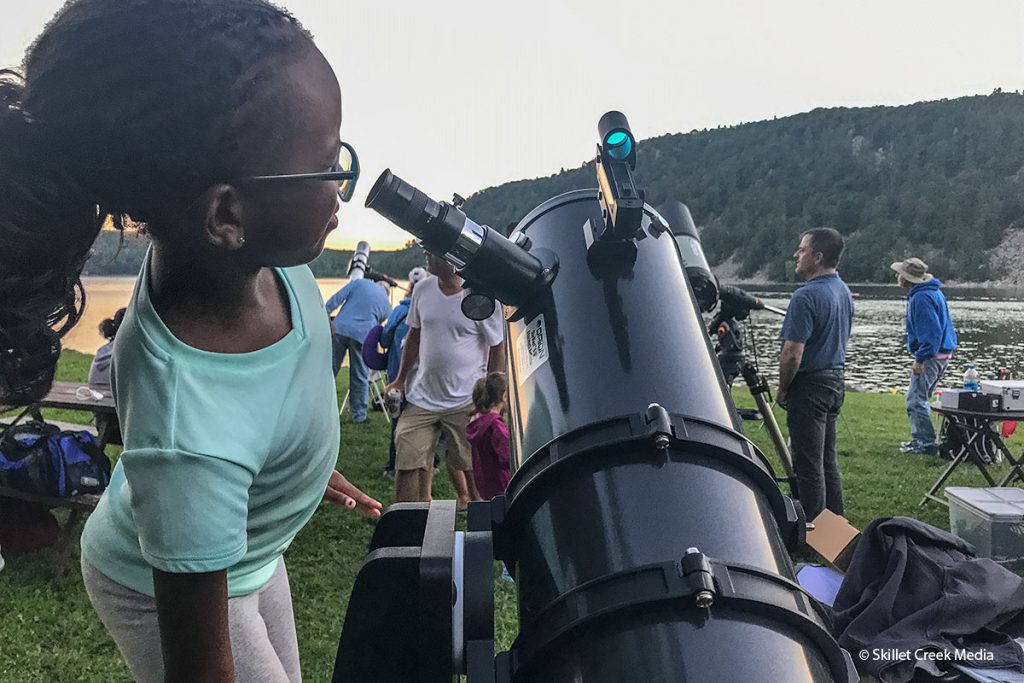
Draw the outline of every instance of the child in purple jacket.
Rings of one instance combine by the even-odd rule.
[[[466,426],[466,436],[472,448],[473,475],[481,497],[487,501],[503,493],[510,479],[509,431],[500,414],[505,404],[507,380],[503,372],[492,372],[476,381],[471,396],[477,413]]]

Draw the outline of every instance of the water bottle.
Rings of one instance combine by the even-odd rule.
[[[967,369],[963,376],[963,388],[968,391],[975,392],[980,392],[980,376],[976,369],[974,364],[968,364]]]

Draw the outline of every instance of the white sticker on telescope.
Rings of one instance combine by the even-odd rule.
[[[518,367],[520,382],[528,377],[538,368],[548,360],[549,354],[543,315],[539,315],[527,325],[516,341],[515,348],[515,359]]]

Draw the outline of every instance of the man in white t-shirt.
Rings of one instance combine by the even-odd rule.
[[[410,330],[405,340],[399,373],[384,393],[397,389],[405,392],[406,402],[395,431],[396,456],[396,502],[429,501],[431,497],[433,453],[440,434],[444,433],[448,444],[446,466],[456,490],[460,509],[478,496],[472,479],[471,451],[465,435],[465,428],[473,411],[472,390],[475,381],[490,371],[504,370],[505,360],[504,331],[500,305],[489,319],[479,322],[468,319],[461,311],[463,279],[457,275],[453,266],[439,257],[426,252],[426,268],[432,275],[415,286],[407,319]]]

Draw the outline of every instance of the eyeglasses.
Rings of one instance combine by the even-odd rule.
[[[352,146],[345,142],[340,142],[339,158],[328,170],[320,172],[255,176],[244,178],[245,182],[263,182],[292,180],[317,181],[339,181],[338,197],[343,202],[348,202],[352,197],[360,172],[358,158]]]

